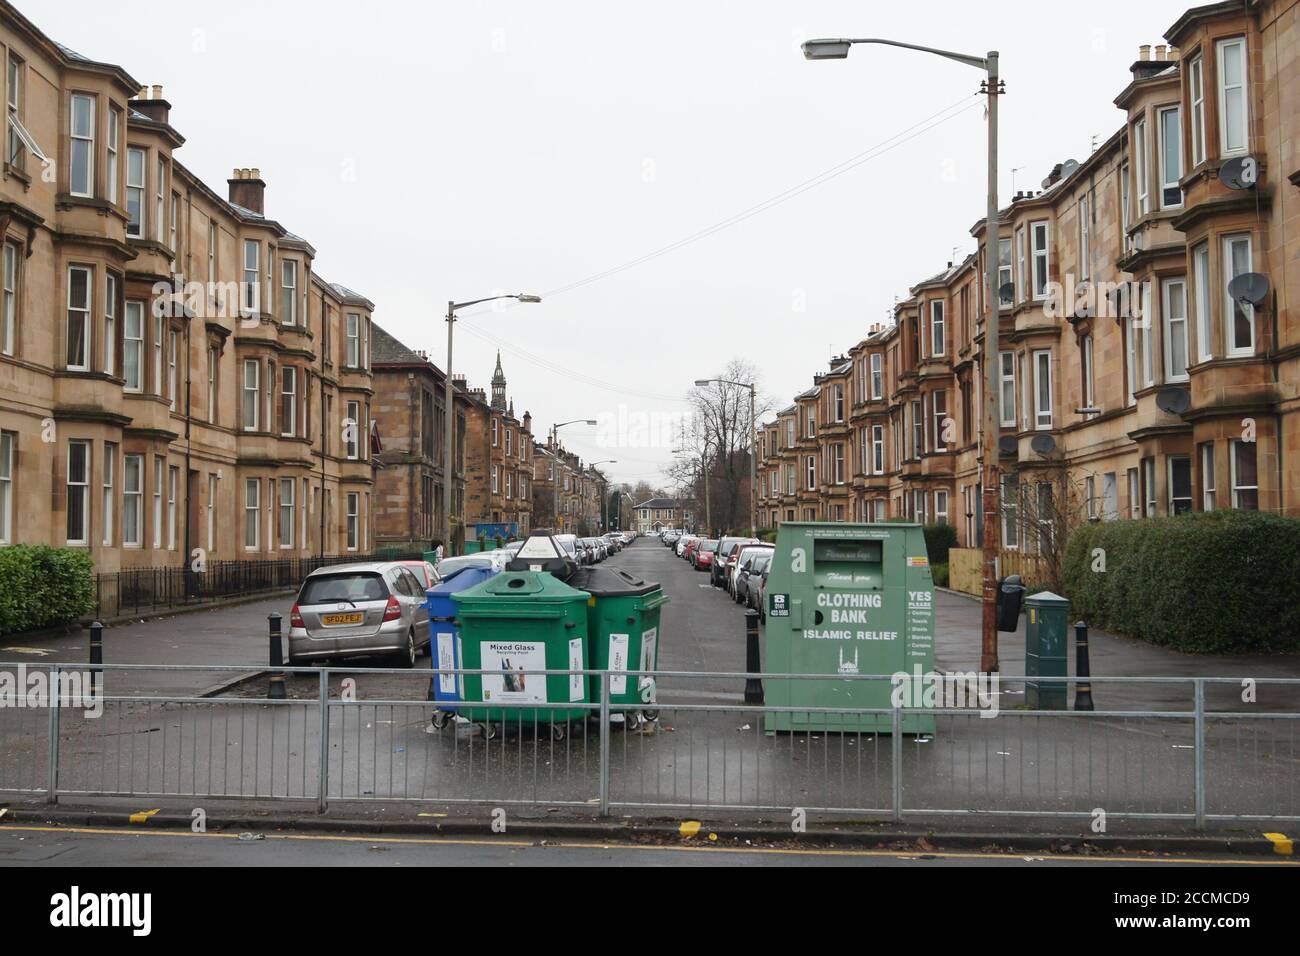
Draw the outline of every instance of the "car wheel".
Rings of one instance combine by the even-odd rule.
[[[415,638],[413,628],[407,632],[406,643],[404,649],[397,654],[396,666],[403,668],[411,668],[415,665],[417,654]]]

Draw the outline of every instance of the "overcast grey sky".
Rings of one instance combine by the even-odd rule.
[[[369,295],[381,326],[445,364],[445,302],[507,291],[550,293],[545,302],[467,317],[457,328],[456,369],[486,388],[499,342],[516,412],[532,411],[539,436],[554,421],[632,413],[676,415],[692,382],[740,356],[763,369],[762,388],[780,404],[805,387],[831,354],[855,344],[911,285],[973,249],[969,229],[985,208],[985,139],[978,70],[903,50],[858,47],[847,61],[805,62],[797,42],[813,36],[880,36],[978,54],[999,48],[1008,95],[1001,103],[1001,192],[1036,187],[1055,161],[1083,157],[1122,123],[1113,102],[1141,43],[1156,43],[1186,5],[1160,2],[991,2],[869,3],[838,0],[700,2],[337,2],[105,3],[100,0],[18,0],[21,10],[53,37],[89,57],[119,63],[142,83],[163,85],[175,125],[188,140],[179,158],[220,192],[235,166],[260,167],[267,184],[266,213],[315,244],[318,273]],[[883,143],[890,148],[823,184],[652,260],[567,291],[559,290],[705,230]],[[590,460],[617,458],[608,471],[618,480],[654,479],[670,452],[664,447],[602,447],[595,429],[570,427],[565,442]]]

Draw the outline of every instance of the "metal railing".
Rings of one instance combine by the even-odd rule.
[[[602,815],[618,812],[770,815],[800,811],[899,821],[913,816],[1096,818],[1207,822],[1300,821],[1300,713],[1292,712],[1300,679],[1259,679],[1253,683],[1261,703],[1241,704],[1241,678],[1089,678],[1095,695],[1120,702],[1112,710],[1029,710],[1015,704],[1017,679],[1002,679],[996,716],[976,707],[796,707],[741,703],[745,680],[890,681],[891,676],[575,671],[528,671],[525,676],[581,678],[583,691],[574,702],[494,701],[487,705],[427,701],[430,670],[290,668],[285,699],[267,699],[263,678],[213,697],[112,692],[150,672],[167,678],[198,671],[228,674],[242,668],[103,664],[104,691],[89,692],[86,667],[0,663],[0,673],[19,674],[29,689],[38,673],[50,688],[64,681],[60,706],[43,706],[30,690],[23,706],[0,694],[0,791],[40,797],[140,796],[304,801],[324,810],[331,802],[380,801],[567,808]],[[656,688],[654,703],[624,703],[623,682]],[[808,729],[768,733],[766,718],[784,714],[808,724]],[[934,717],[933,731],[906,732],[919,715]],[[437,708],[461,708],[439,728],[430,721]],[[467,670],[445,673],[480,678],[500,672]],[[843,731],[818,729],[826,722],[840,722]]]
[[[230,597],[262,594],[299,587],[306,576],[321,567],[358,562],[418,559],[420,554],[382,553],[365,555],[357,554],[318,555],[265,560],[208,560],[199,571],[192,566],[135,568],[96,574],[96,619],[110,619],[120,616],[213,602]]]

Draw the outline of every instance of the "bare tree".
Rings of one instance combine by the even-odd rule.
[[[1070,535],[1082,522],[1099,517],[1099,502],[1086,480],[1081,480],[1059,462],[1048,462],[1009,476],[1009,485],[1004,489],[1003,506],[1006,530],[1014,533],[1022,564],[1020,572],[1031,583],[1059,593],[1063,590],[1065,555]]]
[[[710,530],[748,527],[751,509],[749,481],[755,422],[750,421],[750,393],[745,384],[753,383],[756,389],[755,418],[760,419],[771,409],[771,402],[762,394],[759,371],[753,364],[734,358],[713,378],[724,380],[696,387],[687,395],[692,409],[689,424],[684,430],[677,460],[668,473],[681,486],[691,488],[694,500],[708,500]]]

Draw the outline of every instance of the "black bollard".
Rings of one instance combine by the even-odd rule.
[[[755,610],[746,610],[745,615],[746,643],[746,671],[751,675],[755,675],[761,672],[761,666],[759,642],[759,613]],[[749,676],[746,680],[744,694],[744,703],[751,705],[764,705],[765,698],[762,680],[756,676]]]
[[[280,669],[283,665],[281,614],[272,612],[268,617],[270,646],[269,661],[271,670],[268,693],[268,699],[285,699],[285,675]]]
[[[1088,641],[1088,630],[1085,622],[1080,621],[1075,624],[1076,650],[1076,677],[1077,677],[1074,707],[1075,711],[1094,711],[1094,706],[1091,693],[1089,652]]]
[[[103,626],[101,622],[95,621],[90,625],[89,638],[89,657],[92,693],[98,695],[102,686],[102,667],[97,666],[103,664]]]

